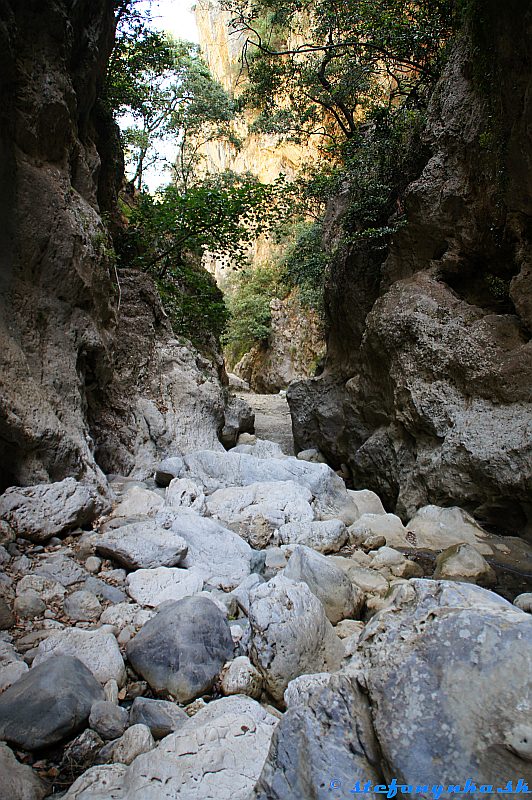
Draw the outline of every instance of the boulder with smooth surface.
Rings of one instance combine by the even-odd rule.
[[[79,628],[66,628],[52,634],[40,643],[33,663],[34,667],[42,664],[53,657],[61,655],[76,657],[89,669],[97,680],[103,685],[113,678],[120,686],[124,683],[126,676],[125,665],[116,640],[112,634],[98,630],[86,630]]]
[[[109,531],[96,540],[96,549],[101,555],[114,561],[129,570],[146,569],[161,567],[172,567],[180,564],[186,555],[188,547],[185,541],[177,535],[161,527],[151,520],[124,525],[117,529]]]

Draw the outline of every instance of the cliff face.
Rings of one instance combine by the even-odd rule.
[[[216,446],[216,431],[223,426],[223,391],[210,370],[175,343],[150,280],[139,274],[118,277],[114,267],[112,245],[101,215],[112,220],[122,169],[116,129],[96,102],[115,34],[112,0],[43,0],[35,1],[0,0],[0,187],[0,486],[59,480],[69,475],[107,490],[98,461],[107,469],[141,470],[148,452],[152,458],[186,442],[187,428],[205,408],[204,441]],[[122,349],[126,341],[130,349],[126,360]],[[137,314],[140,318],[138,327],[131,323]]]
[[[345,252],[332,267],[327,300],[330,332],[325,373],[309,382],[296,384],[289,393],[298,447],[318,446],[333,462],[349,464],[355,485],[375,489],[391,508],[406,516],[423,504],[462,505],[482,520],[515,531],[531,531],[532,461],[532,322],[530,296],[532,285],[532,104],[531,3],[510,2],[502,8],[492,1],[483,5],[481,29],[471,30],[457,44],[431,102],[426,137],[432,154],[420,177],[409,187],[406,198],[407,226],[394,236],[385,261],[377,267]],[[333,238],[341,227],[342,197],[330,211],[329,237]]]

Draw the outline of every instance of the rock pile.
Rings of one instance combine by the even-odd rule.
[[[88,498],[69,483],[63,519],[58,504],[65,486],[53,484],[8,492],[0,500],[3,521],[0,531],[0,751],[0,786],[7,787],[10,800],[39,800],[53,791],[68,800],[178,800],[295,800],[346,796],[356,779],[382,784],[394,776],[403,784],[452,785],[469,781],[503,787],[511,780],[532,780],[531,673],[532,618],[530,596],[522,595],[513,605],[484,587],[497,580],[489,561],[505,542],[487,534],[459,509],[424,508],[406,525],[384,510],[378,497],[369,491],[351,492],[325,463],[284,456],[273,447],[249,438],[231,452],[199,451],[154,466],[155,482],[112,478],[116,499],[113,510],[85,533],[78,528]],[[38,527],[39,504],[54,511]]]

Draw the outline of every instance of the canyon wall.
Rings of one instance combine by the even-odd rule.
[[[143,472],[147,451],[152,459],[188,442],[187,432],[201,417],[194,443],[219,446],[216,433],[223,426],[224,400],[216,369],[175,341],[150,280],[138,273],[117,274],[108,223],[116,222],[116,199],[124,170],[116,126],[98,100],[114,38],[114,3],[110,0],[27,0],[0,0],[0,262],[0,490],[11,484],[34,484],[73,476],[107,491],[100,464],[107,470]]]
[[[419,178],[408,187],[405,200],[407,223],[392,239],[384,261],[376,262],[343,248],[333,263],[327,289],[328,353],[323,375],[292,386],[289,392],[297,449],[318,446],[333,464],[347,464],[355,486],[375,489],[389,508],[406,517],[422,504],[461,505],[484,522],[512,532],[532,532],[532,303],[532,106],[531,102],[532,30],[531,4],[512,1],[503,6],[489,0],[458,39],[431,101],[425,138],[431,154]],[[330,206],[328,218],[328,243],[332,248],[342,229],[342,214],[349,192]]]

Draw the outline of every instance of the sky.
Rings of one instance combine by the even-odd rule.
[[[191,10],[194,3],[193,0],[147,0],[143,4],[152,11],[153,27],[170,33],[177,38],[198,43],[198,32],[196,27],[194,15]],[[170,179],[170,173],[161,166],[156,166],[152,169],[147,169],[144,178],[150,193],[155,191],[168,183]],[[168,162],[173,162],[177,155],[177,148],[169,142],[161,145],[158,149]],[[125,116],[121,123],[123,125],[131,124],[132,120]]]

